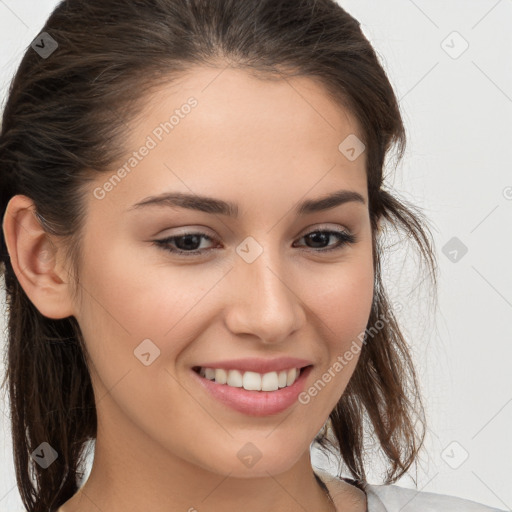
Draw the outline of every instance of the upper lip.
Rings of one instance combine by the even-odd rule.
[[[261,358],[245,358],[212,362],[206,362],[195,366],[197,367],[232,370],[250,371],[263,374],[274,371],[287,370],[293,368],[300,368],[311,365],[311,361],[303,359],[291,357],[280,357],[278,358],[269,359]]]

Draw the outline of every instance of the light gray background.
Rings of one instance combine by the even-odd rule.
[[[386,273],[391,297],[405,305],[400,317],[412,348],[424,394],[429,424],[426,448],[419,464],[417,478],[419,490],[456,495],[508,510],[512,508],[512,381],[510,370],[512,355],[512,270],[512,122],[512,0],[386,0],[340,0],[341,4],[362,23],[363,30],[375,47],[397,92],[409,138],[408,151],[392,182],[401,196],[422,207],[432,222],[439,261],[440,283],[438,310],[428,308],[428,290],[421,286],[408,252],[392,253]],[[9,81],[27,46],[38,34],[45,20],[57,2],[48,0],[0,0],[0,98],[3,104]],[[0,405],[0,511],[14,512],[23,510],[15,484],[6,398],[1,394]],[[454,236],[469,249],[465,255],[450,246],[443,248]],[[381,483],[381,467],[377,462],[368,477],[371,483]],[[330,469],[335,467],[314,450],[313,463]],[[403,477],[398,485],[413,487],[411,477]]]

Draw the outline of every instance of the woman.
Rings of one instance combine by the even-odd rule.
[[[465,499],[407,490],[394,484],[416,461],[425,436],[414,429],[423,412],[411,357],[394,315],[401,304],[390,305],[382,285],[380,232],[385,225],[404,229],[416,243],[433,276],[435,265],[430,236],[420,213],[385,190],[383,160],[393,147],[402,155],[406,136],[394,92],[359,24],[332,0],[245,0],[71,0],[60,3],[26,53],[13,82],[4,112],[0,144],[3,225],[2,252],[9,309],[8,381],[18,488],[27,510],[68,512],[103,511],[278,511],[494,510]],[[365,469],[364,421],[369,423],[390,466],[383,486],[368,484]],[[312,442],[337,452],[352,477],[335,477],[312,467],[309,450]],[[88,480],[80,486],[86,442],[94,441],[94,462]]]

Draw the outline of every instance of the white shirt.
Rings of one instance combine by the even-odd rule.
[[[364,489],[367,496],[368,512],[505,512],[504,510],[494,508],[469,500],[453,496],[428,492],[423,492],[394,485],[379,485],[365,484]],[[315,468],[315,472],[326,485],[336,505],[336,494],[342,489],[342,480],[324,471]]]

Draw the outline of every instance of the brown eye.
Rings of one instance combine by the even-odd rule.
[[[187,255],[196,255],[204,253],[207,249],[202,248],[199,250],[202,238],[212,241],[214,240],[212,238],[204,233],[198,232],[194,232],[169,237],[159,240],[155,240],[154,243],[158,246],[172,253],[175,253]]]
[[[346,245],[356,243],[356,237],[352,234],[346,231],[324,230],[315,230],[301,237],[313,244],[312,248],[318,249],[318,252],[324,252],[332,250],[340,249]],[[336,237],[338,239],[338,243],[332,247],[324,248],[328,243],[332,236]]]
[[[202,239],[214,242],[213,238],[204,233],[198,232],[192,232],[173,236],[163,239],[154,241],[154,244],[167,251],[175,254],[187,256],[194,256],[203,254],[208,251],[212,250],[212,248],[200,248]],[[357,241],[355,236],[347,231],[325,230],[315,230],[300,238],[305,240],[309,243],[308,247],[317,252],[325,252],[340,249],[349,244],[353,244]],[[334,245],[328,244],[333,236],[339,241]]]

